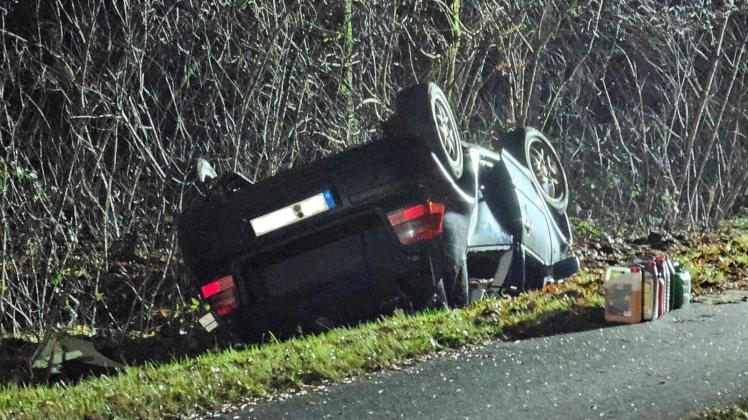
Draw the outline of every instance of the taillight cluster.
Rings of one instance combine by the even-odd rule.
[[[235,285],[233,277],[230,274],[219,279],[203,285],[201,289],[203,297],[208,300],[211,307],[215,314],[222,317],[228,314],[236,308],[237,304],[235,293]]]
[[[388,218],[389,222],[395,231],[400,242],[404,245],[410,245],[436,238],[443,233],[443,229],[445,207],[443,203],[431,202],[416,205],[395,211],[388,214]]]

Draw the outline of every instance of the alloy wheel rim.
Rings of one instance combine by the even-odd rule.
[[[564,189],[560,165],[552,151],[543,143],[536,141],[531,144],[530,149],[530,164],[533,174],[544,193],[554,200],[559,200],[563,197]]]
[[[437,97],[434,101],[433,108],[435,121],[440,143],[448,158],[453,162],[459,161],[461,151],[459,143],[459,135],[455,124],[445,103],[442,98]]]

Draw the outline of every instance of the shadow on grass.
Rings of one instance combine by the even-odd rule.
[[[522,322],[508,328],[504,332],[505,336],[510,339],[525,339],[529,338],[542,337],[579,332],[622,325],[624,325],[606,322],[604,318],[604,308],[588,307],[582,307],[569,310],[549,312],[540,316],[536,319],[530,321]]]

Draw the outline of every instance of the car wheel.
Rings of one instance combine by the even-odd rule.
[[[566,175],[557,153],[551,144],[541,132],[528,127],[525,131],[524,151],[527,165],[532,175],[532,180],[541,195],[548,205],[559,211],[565,211],[568,204],[568,185]]]
[[[460,179],[463,169],[463,154],[459,131],[457,124],[450,106],[444,92],[435,84],[430,82],[421,84],[402,90],[396,97],[393,133],[398,138],[411,137],[422,140],[440,160],[455,179]]]

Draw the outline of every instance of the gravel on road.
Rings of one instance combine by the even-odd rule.
[[[221,415],[226,419],[274,418],[313,419],[327,418],[488,419],[502,418],[517,419],[557,418],[598,419],[682,418],[696,415],[706,408],[727,404],[748,395],[748,303],[692,304],[653,322],[633,325],[613,326],[582,332],[534,338],[512,342],[496,341],[473,349],[418,363],[404,369],[383,371],[353,382],[329,386],[322,392],[310,392],[280,401],[260,401],[240,411]]]

